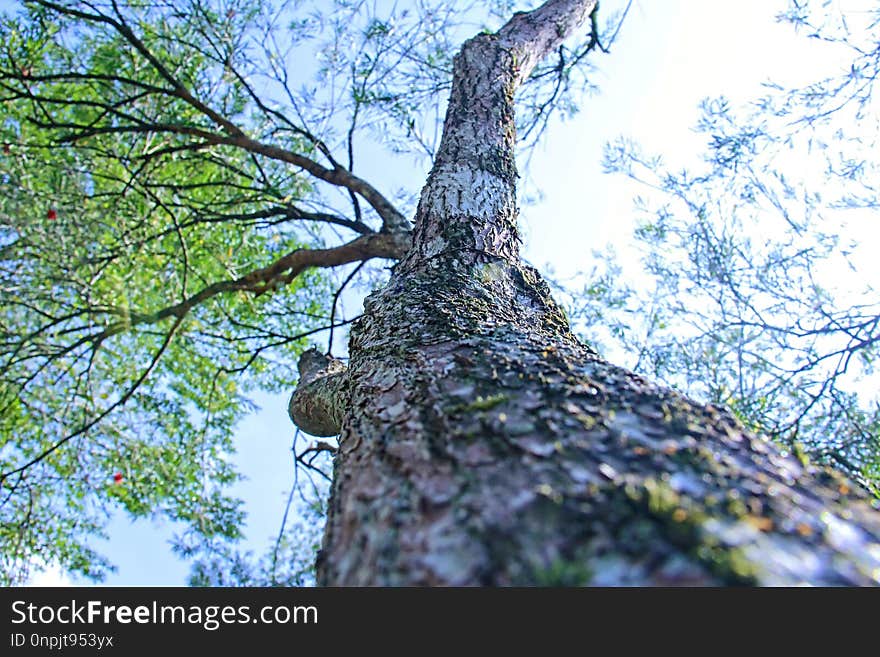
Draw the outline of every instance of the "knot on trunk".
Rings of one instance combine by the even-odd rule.
[[[346,366],[338,359],[321,353],[314,347],[302,353],[298,362],[299,382],[290,399],[288,409],[289,416],[295,425],[308,434],[324,437],[337,435],[340,431],[346,405]]]

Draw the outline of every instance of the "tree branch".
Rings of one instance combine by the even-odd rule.
[[[534,67],[546,56],[555,49],[582,24],[592,16],[598,4],[597,0],[550,0],[533,11],[516,13],[497,33],[500,40],[499,44],[502,48],[511,49],[517,53],[517,83],[520,84],[527,79]]]
[[[122,320],[112,323],[99,332],[84,337],[64,350],[70,352],[86,342],[99,343],[134,326],[155,323],[170,317],[181,319],[195,307],[216,296],[227,292],[244,291],[251,292],[258,296],[289,283],[306,269],[331,267],[374,258],[399,259],[408,247],[409,235],[373,233],[334,248],[324,249],[297,249],[280,258],[269,266],[256,270],[236,279],[217,282],[206,287],[197,293],[178,303],[149,314],[132,313]]]
[[[91,14],[45,0],[36,0],[39,4],[59,13],[77,17],[88,21],[109,25],[136,49],[173,88],[164,91],[167,95],[181,99],[223,129],[223,135],[200,128],[180,125],[146,123],[130,127],[118,126],[112,128],[85,130],[76,138],[97,134],[112,132],[144,132],[163,131],[198,136],[211,143],[232,145],[273,159],[290,163],[306,171],[315,177],[331,184],[345,188],[365,199],[381,217],[383,224],[383,232],[401,232],[410,229],[407,220],[382,194],[368,183],[337,164],[331,170],[308,157],[279,147],[266,144],[247,136],[241,128],[193,95],[162,63],[133,31],[117,11],[118,20],[103,14]]]

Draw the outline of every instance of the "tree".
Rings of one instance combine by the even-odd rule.
[[[290,402],[290,416],[301,429],[319,436],[339,435],[338,444],[315,449],[335,452],[333,484],[317,580],[324,584],[411,584],[878,583],[880,525],[864,491],[840,476],[781,453],[773,444],[747,431],[730,413],[717,406],[698,404],[609,363],[576,338],[538,273],[520,259],[517,228],[514,95],[521,86],[545,91],[552,106],[566,87],[572,65],[600,46],[594,0],[551,0],[465,42],[454,59],[451,74],[436,60],[449,50],[436,47],[442,29],[423,40],[399,39],[387,21],[369,22],[364,43],[387,54],[407,43],[393,67],[382,69],[377,51],[364,47],[351,61],[350,125],[366,114],[387,134],[421,135],[406,99],[375,82],[374,72],[424,80],[424,70],[436,72],[436,84],[414,88],[431,95],[452,81],[443,129],[430,174],[418,200],[413,230],[391,200],[353,172],[351,131],[347,133],[348,166],[333,158],[331,148],[311,130],[295,94],[287,97],[296,118],[261,100],[245,75],[237,74],[235,32],[219,30],[239,14],[163,22],[165,8],[63,5],[39,0],[37,17],[60,16],[127,44],[137,74],[88,72],[88,85],[78,85],[79,68],[69,65],[62,81],[92,95],[50,95],[46,86],[32,91],[31,59],[10,57],[13,98],[29,112],[20,121],[53,136],[115,152],[116,139],[157,139],[160,157],[196,157],[249,180],[240,188],[264,192],[311,184],[341,188],[355,217],[294,207],[286,196],[270,197],[281,217],[333,223],[357,233],[348,243],[320,249],[300,248],[248,274],[216,283],[206,276],[195,293],[183,282],[181,301],[150,313],[131,313],[130,325],[171,323],[160,349],[203,302],[240,290],[263,293],[295,280],[308,267],[329,267],[381,257],[398,260],[386,284],[371,294],[350,333],[348,363],[311,349],[299,357],[299,382]],[[19,495],[32,465],[47,466],[75,436],[49,446],[2,477],[10,499]],[[179,44],[194,45],[212,59],[211,66],[189,75]],[[191,196],[187,208],[198,218],[229,219]],[[550,104],[528,103],[527,124],[538,126]],[[592,28],[579,46],[565,50],[562,43],[588,22]],[[243,106],[274,125],[263,132],[253,118],[243,130]],[[235,182],[213,178],[219,206]],[[260,216],[261,195],[237,218]],[[144,181],[136,168],[121,184]],[[538,66],[551,52],[558,55],[548,69]],[[112,337],[104,327],[89,346]],[[171,216],[184,190],[174,189]],[[278,72],[274,80],[290,90],[289,80]],[[160,177],[159,187],[181,181]],[[225,148],[242,157],[229,162]],[[94,174],[83,184],[90,195]],[[205,5],[192,3],[197,18]],[[155,79],[138,77],[145,67]],[[345,58],[338,46],[329,56]]]
[[[847,514],[859,507],[861,521],[844,530],[855,542],[842,541],[835,508],[854,492],[853,486],[789,457],[743,429],[730,414],[715,406],[700,406],[608,363],[576,339],[538,274],[519,260],[516,226],[513,95],[534,65],[591,14],[595,3],[559,0],[512,18],[498,33],[473,37],[458,51],[441,145],[416,210],[413,244],[386,286],[368,298],[364,315],[352,329],[350,367],[312,357],[301,361],[301,382],[291,401],[291,417],[305,430],[341,434],[328,522],[318,568],[319,583],[332,584],[718,583],[873,582],[877,525],[876,513],[853,500]]]
[[[424,105],[438,113],[441,95],[449,84],[449,58],[461,24],[487,18],[481,4],[377,8],[366,2],[193,2],[182,3],[106,2],[26,2],[3,16],[0,97],[5,112],[0,135],[0,213],[3,341],[0,350],[0,527],[0,576],[5,583],[24,581],[31,567],[52,563],[99,580],[111,566],[92,546],[91,539],[105,534],[108,514],[120,509],[132,516],[163,515],[176,523],[175,551],[196,561],[196,580],[205,581],[199,564],[217,564],[241,535],[243,512],[229,488],[237,479],[231,439],[236,420],[249,410],[251,391],[286,389],[295,377],[296,357],[311,338],[349,325],[338,302],[345,286],[369,286],[386,274],[366,261],[398,255],[409,240],[408,228],[395,204],[353,173],[364,136],[379,135],[383,146],[431,155],[431,117],[418,114]],[[537,136],[547,116],[583,81],[584,56],[593,46],[588,36],[535,77],[525,97],[524,132]],[[294,438],[298,464],[314,467],[329,455],[323,446],[300,447]],[[287,539],[280,535],[270,556],[269,580],[281,582],[279,551]],[[317,81],[299,76],[301,60],[317,61]],[[393,199],[409,212],[407,194]],[[314,504],[315,487],[300,501]]]

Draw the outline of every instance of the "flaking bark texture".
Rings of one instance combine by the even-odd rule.
[[[417,209],[413,247],[397,267],[388,285],[366,299],[364,316],[352,329],[349,367],[336,384],[346,407],[341,422],[329,422],[341,433],[325,539],[317,566],[321,585],[552,585],[877,584],[880,579],[880,523],[867,495],[845,479],[783,455],[776,446],[745,431],[725,409],[700,405],[605,361],[576,339],[538,274],[518,259],[512,94],[534,64],[589,15],[595,3],[559,0],[514,18],[497,35],[481,35],[467,42],[456,59],[454,83],[441,148]]]

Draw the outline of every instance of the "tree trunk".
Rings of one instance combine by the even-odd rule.
[[[516,223],[513,94],[535,64],[589,17],[596,3],[582,0],[552,0],[533,12],[515,15],[499,33],[479,35],[465,43],[455,60],[454,79],[440,150],[419,202],[412,248],[396,268],[387,286],[366,299],[364,315],[351,332],[349,369],[314,358],[300,364],[305,374],[291,401],[291,415],[300,426],[341,434],[327,525],[317,579],[321,585],[410,585],[877,584],[880,580],[880,523],[864,492],[842,478],[783,455],[775,445],[746,432],[726,410],[698,404],[609,363],[576,339],[538,274],[519,259]]]

